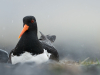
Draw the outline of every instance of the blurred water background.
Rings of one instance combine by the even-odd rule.
[[[36,17],[38,27],[38,31],[42,31],[46,36],[47,34],[56,35],[57,38],[54,44],[59,53],[60,57],[61,60],[65,58],[71,59],[77,61],[87,59],[85,58],[90,57],[90,59],[95,60],[97,59],[100,60],[100,39],[99,41],[100,35],[100,0],[51,0],[28,0],[0,0],[0,49],[3,49],[9,52],[15,47],[19,39],[18,38],[19,35],[23,27],[23,23],[22,21],[23,17],[28,15],[32,15]],[[38,32],[38,37],[40,37],[40,35]]]

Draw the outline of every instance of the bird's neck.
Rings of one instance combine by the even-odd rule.
[[[30,38],[34,39],[37,38],[38,38],[37,35],[37,31],[35,30],[33,31],[26,31],[22,36],[22,38],[29,38],[32,39]],[[33,38],[32,38],[33,37],[35,38]]]

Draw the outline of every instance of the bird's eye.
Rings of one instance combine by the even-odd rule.
[[[35,20],[31,20],[31,23],[35,22],[33,21]]]

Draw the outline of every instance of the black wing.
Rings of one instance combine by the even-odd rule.
[[[51,53],[50,59],[54,60],[59,61],[59,55],[57,51],[54,47],[47,44],[43,42],[41,42],[43,49],[47,50],[47,52]]]

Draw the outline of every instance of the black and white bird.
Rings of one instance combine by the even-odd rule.
[[[54,35],[45,35],[41,32],[40,31],[41,36],[40,39],[39,39],[42,44],[42,46],[46,51],[47,49],[47,52],[51,54],[50,57],[50,59],[57,61],[59,61],[59,55],[56,49],[53,44],[56,38],[56,36]]]
[[[23,29],[19,36],[20,39],[16,46],[10,53],[10,54],[9,58],[12,64],[23,63],[30,62],[34,62],[38,64],[45,62],[47,62],[49,60],[51,53],[50,53],[45,49],[47,48],[43,48],[41,43],[38,39],[37,34],[37,25],[36,20],[34,16],[27,16],[23,18]]]
[[[53,44],[56,38],[56,36],[54,35],[45,35],[41,32],[40,31],[41,36],[40,36],[39,40],[41,43],[43,48],[46,50],[51,53],[50,58],[49,59],[57,61],[59,61],[59,55]],[[8,62],[9,54],[8,52],[2,49],[0,49],[0,63],[7,63]]]

